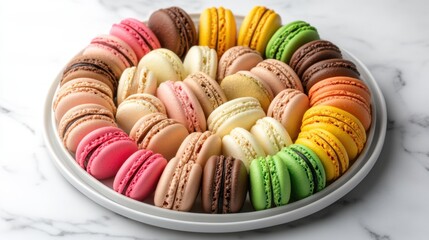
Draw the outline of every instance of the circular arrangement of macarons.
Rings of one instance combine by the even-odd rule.
[[[241,211],[247,198],[255,211],[284,205],[307,197],[320,191],[343,175],[358,158],[365,146],[372,119],[370,91],[353,62],[343,58],[341,51],[334,43],[321,39],[316,28],[305,21],[296,21],[284,24],[276,11],[257,5],[248,14],[239,27],[231,10],[220,7],[208,8],[201,12],[198,27],[187,12],[178,6],[153,11],[146,23],[131,17],[113,24],[108,34],[97,36],[65,66],[52,106],[59,137],[78,165],[97,180],[113,179],[113,190],[130,198],[163,208],[181,211],[194,211],[210,213],[236,213]]]

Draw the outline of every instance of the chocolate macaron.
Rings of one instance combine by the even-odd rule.
[[[243,205],[247,195],[248,185],[248,176],[246,168],[242,161],[229,156],[227,157],[222,155],[220,156],[213,156],[209,158],[205,166],[202,179],[201,199],[203,211],[209,213],[235,213],[240,211]]]
[[[359,78],[359,73],[356,66],[353,62],[345,59],[328,59],[316,63],[309,67],[303,74],[301,80],[304,87],[307,93],[311,87],[318,82],[322,80],[327,78],[340,76],[345,77]]]
[[[197,44],[198,38],[195,25],[192,20],[190,16],[182,9],[178,7],[168,7],[170,8],[160,9],[152,13],[148,21],[148,26],[154,33],[157,37],[160,42],[162,48],[167,48],[174,52],[182,59],[184,58],[186,53],[192,46]]]
[[[340,49],[336,45],[329,41],[323,40],[315,40],[303,45],[292,55],[290,63],[290,67],[294,70],[299,77],[301,77],[305,70],[314,64],[323,60],[337,58],[343,58]]]

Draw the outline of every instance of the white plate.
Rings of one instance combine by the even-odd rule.
[[[215,215],[196,212],[179,212],[155,207],[149,203],[136,201],[119,194],[112,190],[110,181],[100,182],[85,172],[75,161],[73,157],[63,146],[57,134],[55,120],[52,109],[52,103],[61,78],[61,72],[53,82],[47,97],[44,108],[44,138],[54,163],[65,178],[76,188],[89,198],[104,207],[122,215],[140,222],[164,228],[195,232],[235,232],[268,227],[293,221],[314,213],[332,204],[353,189],[368,173],[376,162],[384,144],[387,124],[387,116],[385,100],[374,78],[364,64],[348,52],[342,49],[343,56],[356,64],[361,75],[362,80],[366,82],[372,94],[372,124],[369,131],[366,145],[360,156],[345,174],[321,191],[302,200],[283,206],[261,211],[251,211],[250,201],[246,200],[243,212],[235,214]],[[191,14],[193,20],[197,22],[199,15]],[[238,24],[242,21],[243,17],[237,17]]]

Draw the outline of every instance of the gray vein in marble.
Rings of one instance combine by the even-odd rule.
[[[37,174],[39,177],[40,181],[36,182],[36,185],[38,185],[47,180],[46,176],[43,173],[40,168],[40,163],[39,158],[38,158],[36,153],[34,153],[32,154],[35,164],[35,170]]]
[[[366,226],[363,226],[363,227],[367,233],[371,238],[371,239],[378,240],[389,240],[392,238],[388,235],[384,234],[380,234],[378,233]]]
[[[35,129],[26,123],[17,116],[13,109],[15,109],[13,106],[9,107],[5,106],[6,105],[0,102],[0,114],[3,114],[8,117],[17,122],[23,126],[27,129],[33,134],[35,134]]]
[[[406,82],[404,78],[403,79],[403,74],[401,70],[399,68],[395,68],[394,71],[395,71],[395,75],[393,80],[394,88],[395,86],[395,91],[398,92],[404,87],[406,86]]]
[[[30,230],[45,234],[46,235],[52,237],[66,237],[77,236],[86,239],[93,237],[101,237],[104,239],[113,239],[136,240],[150,239],[148,238],[142,238],[134,236],[114,234],[110,234],[101,228],[100,231],[90,230],[95,226],[99,227],[100,226],[109,227],[102,222],[106,220],[104,217],[100,220],[87,220],[84,222],[75,222],[45,218],[35,218],[14,214],[1,210],[0,213],[0,221],[2,221],[8,225],[10,231]]]

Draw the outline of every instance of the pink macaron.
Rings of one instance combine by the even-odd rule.
[[[206,119],[202,108],[197,98],[192,91],[186,84],[181,81],[167,81],[160,84],[157,90],[157,97],[163,102],[165,107],[167,111],[167,115],[171,118],[176,120],[186,126],[189,132],[201,132],[206,130]]]
[[[138,150],[136,143],[130,138],[128,136],[124,131],[117,127],[102,127],[87,134],[80,142],[76,151],[76,160],[82,168],[83,168],[92,176],[100,180],[110,178],[114,176],[122,165],[132,154]]]
[[[149,52],[154,49],[160,48],[160,44],[159,41],[153,32],[142,22],[136,19],[128,18],[123,20],[118,24],[114,24],[110,30],[110,34],[116,36],[121,39],[129,45],[134,51],[137,57],[139,61],[143,56]]]
[[[164,169],[167,164],[167,160],[160,154],[147,150],[142,149],[137,151],[130,156],[121,167],[115,177],[113,184],[113,190],[133,199],[142,201],[146,199],[149,195],[153,193],[157,185],[159,179]]]

